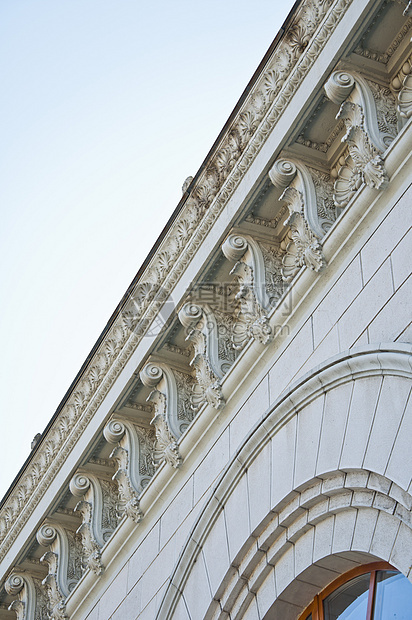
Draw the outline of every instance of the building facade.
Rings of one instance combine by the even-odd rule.
[[[404,580],[412,575],[412,433],[411,222],[412,8],[406,0],[303,0],[297,2],[196,176],[185,181],[182,198],[167,227],[124,298],[0,507],[0,616],[2,620],[136,620],[240,620],[277,620],[322,617],[318,596],[350,578],[382,570]]]

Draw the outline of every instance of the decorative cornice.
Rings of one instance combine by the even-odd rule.
[[[161,246],[136,286],[130,298],[91,361],[78,386],[34,453],[31,461],[3,506],[0,516],[0,561],[3,559],[82,434],[155,318],[168,296],[254,160],[300,85],[341,20],[352,0],[304,0],[296,13],[295,20],[277,46],[270,61],[199,180]],[[162,280],[162,290],[155,284]]]

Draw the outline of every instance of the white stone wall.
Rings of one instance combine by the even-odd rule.
[[[410,526],[412,460],[408,438],[412,429],[412,412],[410,408],[410,380],[397,369],[387,375],[373,374],[376,361],[355,380],[351,374],[346,381],[313,399],[283,424],[235,482],[233,490],[220,502],[223,507],[199,548],[193,532],[199,517],[218,499],[210,494],[227,466],[242,468],[235,455],[240,448],[249,452],[255,438],[245,439],[284,390],[320,365],[327,368],[329,359],[348,349],[377,350],[380,343],[410,343],[411,281],[409,274],[412,235],[405,224],[410,218],[412,195],[411,189],[378,214],[376,227],[369,227],[350,261],[326,284],[307,316],[279,353],[275,341],[266,354],[267,369],[243,405],[231,415],[220,414],[210,443],[191,469],[179,472],[183,479],[174,498],[150,529],[141,524],[142,534],[134,552],[88,617],[92,620],[156,617],[172,571],[189,536],[183,557],[194,553],[196,562],[186,567],[188,578],[172,618],[197,620],[204,617],[226,617],[212,601],[227,596],[226,609],[234,617],[263,619],[277,597],[275,617],[292,619],[334,575],[372,557],[388,560],[407,575],[411,562],[411,535]],[[268,537],[265,527],[274,532],[262,546],[261,539]],[[246,580],[248,593],[239,593]],[[267,550],[273,537],[276,543]],[[288,399],[294,400],[293,390]]]

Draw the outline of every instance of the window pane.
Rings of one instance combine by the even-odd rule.
[[[336,590],[324,600],[324,614],[325,620],[365,620],[366,618],[370,578],[370,573],[367,573],[351,580]]]
[[[405,576],[395,571],[379,571],[377,575],[377,580],[374,611],[374,620],[410,620],[412,616],[412,585]]]

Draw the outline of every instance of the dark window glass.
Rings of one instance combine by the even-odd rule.
[[[378,571],[376,589],[374,611],[373,616],[374,620],[411,620],[412,616],[412,585],[405,576],[395,571]]]
[[[325,620],[365,620],[367,609],[370,578],[370,573],[355,578],[344,584],[327,597],[324,601],[324,614]]]

